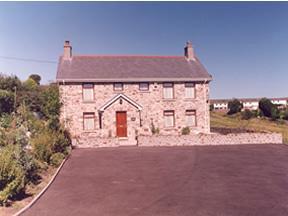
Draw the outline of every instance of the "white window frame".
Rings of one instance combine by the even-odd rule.
[[[164,116],[164,127],[167,128],[175,127],[175,112],[172,110],[165,110],[163,114]]]
[[[195,83],[185,83],[185,98],[190,99],[194,99],[196,98],[196,94]]]
[[[114,91],[123,91],[124,88],[124,84],[122,83],[114,83],[113,86]]]
[[[93,112],[87,112],[83,113],[83,130],[85,131],[94,130],[95,128],[95,113]],[[89,126],[90,123],[92,123],[92,126]]]
[[[139,84],[139,90],[142,91],[149,91],[149,83],[147,82],[142,82],[140,83]],[[143,88],[143,85],[145,85],[147,86]],[[141,87],[141,85],[142,85],[142,86]]]
[[[94,101],[95,97],[94,99],[94,84],[92,83],[84,83],[82,86],[82,95],[83,101]],[[88,95],[89,95],[88,91],[92,91],[90,93],[91,98],[90,96],[89,99],[87,95]],[[86,90],[87,92],[87,94],[86,94]]]
[[[197,123],[196,110],[186,110],[185,112],[185,116],[186,126],[190,127],[194,127],[197,126]]]
[[[163,83],[163,98],[166,99],[174,99],[174,84],[172,83]]]

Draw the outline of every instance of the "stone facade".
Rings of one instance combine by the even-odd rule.
[[[194,99],[185,99],[185,82],[174,82],[174,99],[163,99],[163,83],[159,82],[149,83],[149,91],[139,91],[139,83],[124,83],[123,87],[123,91],[115,91],[113,87],[113,83],[94,83],[94,100],[90,102],[83,101],[82,83],[59,83],[60,93],[63,106],[62,105],[61,119],[66,125],[77,142],[74,143],[79,147],[87,147],[84,140],[94,140],[98,143],[100,137],[107,146],[128,145],[134,145],[137,143],[136,136],[148,136],[152,135],[151,129],[152,121],[155,127],[159,129],[159,135],[180,135],[182,127],[186,127],[185,114],[185,110],[196,110],[196,127],[190,127],[191,133],[195,134],[200,133],[210,133],[209,102],[209,88],[208,83],[200,82],[195,82],[195,90],[196,94]],[[125,139],[116,137],[116,111],[127,111],[127,138]],[[128,101],[123,99],[117,100],[113,103],[102,113],[102,117],[98,114],[100,108],[114,97],[120,93],[128,97],[136,103],[140,105],[143,109],[139,110]],[[95,129],[88,131],[83,130],[83,112],[91,112],[95,113]],[[175,124],[173,128],[165,128],[164,123],[164,110],[174,110]],[[95,143],[94,145],[99,146]]]

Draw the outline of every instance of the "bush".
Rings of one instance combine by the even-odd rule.
[[[20,90],[22,87],[21,81],[19,80],[17,76],[12,76],[0,75],[0,89],[9,91],[14,92],[16,87],[17,90]]]
[[[60,152],[56,153],[55,153],[51,156],[50,161],[51,165],[55,166],[56,167],[57,167],[61,164],[65,157],[66,156],[62,153],[58,153]]]
[[[154,123],[152,121],[151,126],[151,131],[153,135],[158,134],[160,133],[160,129],[155,127]]]
[[[49,163],[51,155],[53,154],[53,144],[55,139],[54,134],[47,130],[48,131],[44,131],[38,134],[34,137],[31,140],[33,155],[34,153],[35,158],[39,160],[44,162]]]
[[[35,82],[36,81],[31,78],[28,78],[23,84],[24,89],[30,91],[36,90],[36,89],[38,86],[39,85]]]
[[[273,113],[274,111],[274,116],[275,114],[275,110],[273,111],[274,110],[272,109],[277,109],[273,103],[268,99],[266,98],[262,98],[259,102],[259,108],[264,116],[266,117],[270,117],[268,118],[272,117],[272,111]]]
[[[188,127],[184,127],[183,129],[182,127],[181,134],[184,135],[189,135],[190,133],[190,128]]]
[[[13,120],[13,116],[9,114],[5,113],[3,113],[0,117],[0,127],[5,128],[6,128],[10,127]]]
[[[58,131],[53,133],[55,138],[54,142],[53,143],[53,152],[57,153],[57,152],[65,154],[65,155],[68,154],[69,148],[71,144],[70,135],[66,130],[61,129],[61,130]]]
[[[288,120],[288,108],[286,109],[281,113],[282,115],[282,119],[287,120]]]
[[[8,145],[1,149],[0,154],[0,165],[1,163],[0,170],[0,204],[5,204],[9,198],[13,197],[19,193],[24,189],[25,185],[25,171],[17,159],[17,155],[20,155],[21,149],[19,146],[15,145]]]
[[[14,109],[14,97],[13,93],[5,90],[1,90],[0,88],[0,116],[3,113],[11,113]]]
[[[248,120],[254,117],[256,115],[254,114],[253,113],[253,112],[247,109],[246,109],[242,112],[241,113],[241,119]]]
[[[59,91],[58,86],[55,86],[51,85],[41,93],[41,99],[42,107],[42,111],[46,118],[49,118],[58,117],[60,113],[61,103],[59,99]]]
[[[240,112],[241,112],[242,108],[243,108],[243,104],[238,100],[237,99],[233,99],[233,100],[228,102],[228,108],[229,110],[227,114],[230,115]]]

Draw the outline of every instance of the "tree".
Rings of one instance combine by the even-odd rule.
[[[271,118],[273,114],[274,118],[277,114],[277,110],[278,110],[276,106],[268,99],[266,98],[262,98],[259,102],[259,108],[263,114],[265,116]]]
[[[18,89],[20,89],[22,85],[20,80],[19,80],[17,76],[7,76],[2,74],[1,76],[0,74],[0,89],[10,91],[15,91],[15,86]]]
[[[38,86],[38,85],[32,78],[28,78],[23,84],[23,85],[25,89],[25,90],[30,91],[36,90]]]
[[[13,93],[6,90],[4,90],[0,89],[0,116],[3,113],[11,113],[14,109],[14,97]]]
[[[61,103],[59,99],[59,91],[58,86],[54,85],[50,85],[49,87],[44,90],[43,91],[41,94],[42,107],[42,111],[46,118],[51,119],[55,118],[56,117],[58,118],[60,113]]]
[[[32,74],[28,77],[31,79],[35,81],[37,85],[40,85],[41,77],[40,75],[36,74]]]
[[[237,99],[233,99],[233,100],[228,102],[228,108],[229,110],[227,114],[230,115],[240,112],[241,112],[242,108],[243,108],[243,104]]]

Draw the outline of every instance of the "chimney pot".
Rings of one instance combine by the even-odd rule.
[[[70,41],[66,40],[64,43],[64,47],[63,60],[71,60],[72,56],[72,46],[70,45]]]
[[[184,52],[185,56],[187,59],[187,60],[191,61],[191,60],[195,61],[195,55],[194,50],[192,44],[192,42],[191,41],[187,41],[186,44],[185,49],[184,47]]]

